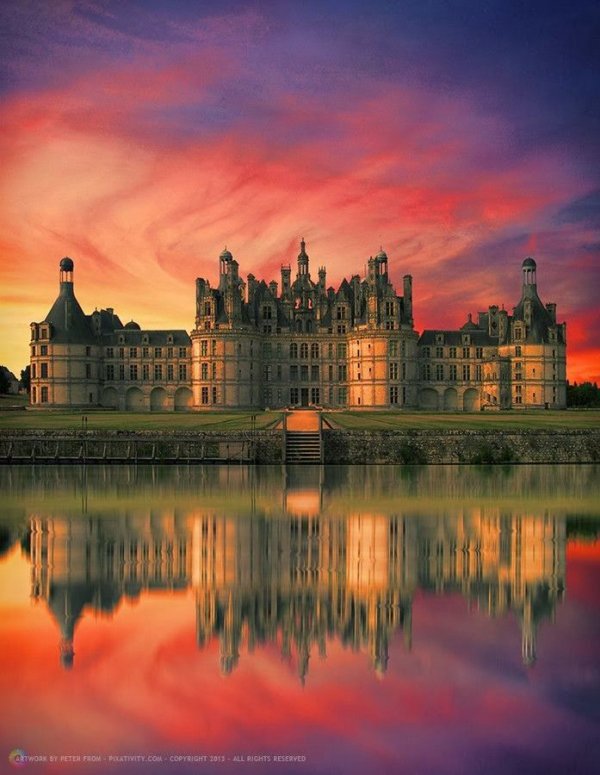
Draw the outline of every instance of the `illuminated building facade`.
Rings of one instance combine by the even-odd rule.
[[[206,410],[240,408],[274,408],[315,405],[330,408],[462,410],[566,407],[566,323],[557,323],[555,304],[542,304],[537,292],[536,264],[530,257],[523,262],[522,296],[512,315],[493,305],[457,330],[426,330],[419,336],[413,325],[412,276],[404,275],[402,295],[398,295],[388,276],[388,258],[384,250],[368,260],[366,278],[355,275],[335,289],[326,285],[326,269],[320,266],[316,282],[311,277],[305,242],[301,241],[295,280],[288,265],[281,268],[281,283],[258,281],[251,273],[242,281],[238,263],[227,249],[219,256],[219,283],[214,289],[206,279],[196,279],[196,323],[192,332],[143,330],[133,320],[124,325],[111,308],[86,315],[74,297],[72,259],[60,261],[60,294],[44,321],[31,324],[31,404],[37,407],[101,406],[134,411]]]

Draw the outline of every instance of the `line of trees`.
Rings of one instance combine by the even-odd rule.
[[[587,381],[579,384],[575,383],[567,383],[567,406],[572,407],[589,408],[600,407],[600,389],[596,383]]]

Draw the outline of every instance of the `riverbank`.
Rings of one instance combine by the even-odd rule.
[[[326,428],[323,432],[323,461],[328,464],[457,464],[548,463],[600,463],[600,428],[562,429],[493,430],[483,429],[429,430],[341,430]],[[166,431],[44,430],[3,429],[0,438],[0,462],[7,463],[96,463],[154,463],[245,462],[264,464],[282,463],[284,459],[283,431],[276,429],[241,431],[186,431],[179,429]]]

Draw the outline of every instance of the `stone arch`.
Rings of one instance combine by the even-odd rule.
[[[163,411],[167,410],[167,393],[164,387],[156,387],[151,391],[150,398],[150,405],[151,411]]]
[[[174,398],[174,405],[175,411],[185,411],[191,408],[193,401],[193,395],[191,390],[187,387],[181,387],[176,390]]]
[[[469,388],[464,392],[463,399],[463,405],[464,411],[471,412],[478,411],[480,407],[479,392],[474,388]]]
[[[431,388],[425,388],[420,390],[419,395],[419,404],[420,408],[431,410],[437,410],[439,406],[439,399],[437,391]]]
[[[443,400],[444,401],[443,408],[446,410],[458,410],[458,394],[456,388],[447,388],[444,393]]]
[[[132,387],[127,390],[126,397],[126,409],[133,411],[141,411],[145,409],[144,402],[144,396],[141,390],[136,387]]]
[[[106,387],[103,391],[102,395],[101,404],[102,406],[117,409],[118,407],[118,395],[117,390],[113,387]]]

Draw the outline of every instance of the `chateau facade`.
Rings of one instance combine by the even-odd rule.
[[[124,325],[112,308],[85,314],[74,296],[73,262],[69,257],[60,261],[60,293],[44,321],[31,324],[31,404],[37,407],[68,407],[101,406],[124,410],[153,411],[267,408],[316,405],[331,408],[463,410],[566,407],[566,323],[557,323],[555,303],[544,305],[537,294],[536,263],[531,257],[523,261],[521,298],[511,315],[494,304],[457,330],[425,330],[420,336],[413,326],[412,277],[405,274],[401,296],[388,279],[388,257],[383,250],[368,261],[367,277],[344,279],[337,290],[326,285],[326,269],[320,266],[316,283],[311,278],[305,240],[301,240],[295,280],[289,265],[281,267],[281,283],[259,281],[250,273],[244,283],[233,255],[225,249],[219,257],[219,285],[214,289],[203,277],[196,280],[196,318],[191,335],[182,330],[142,330],[134,320]]]

